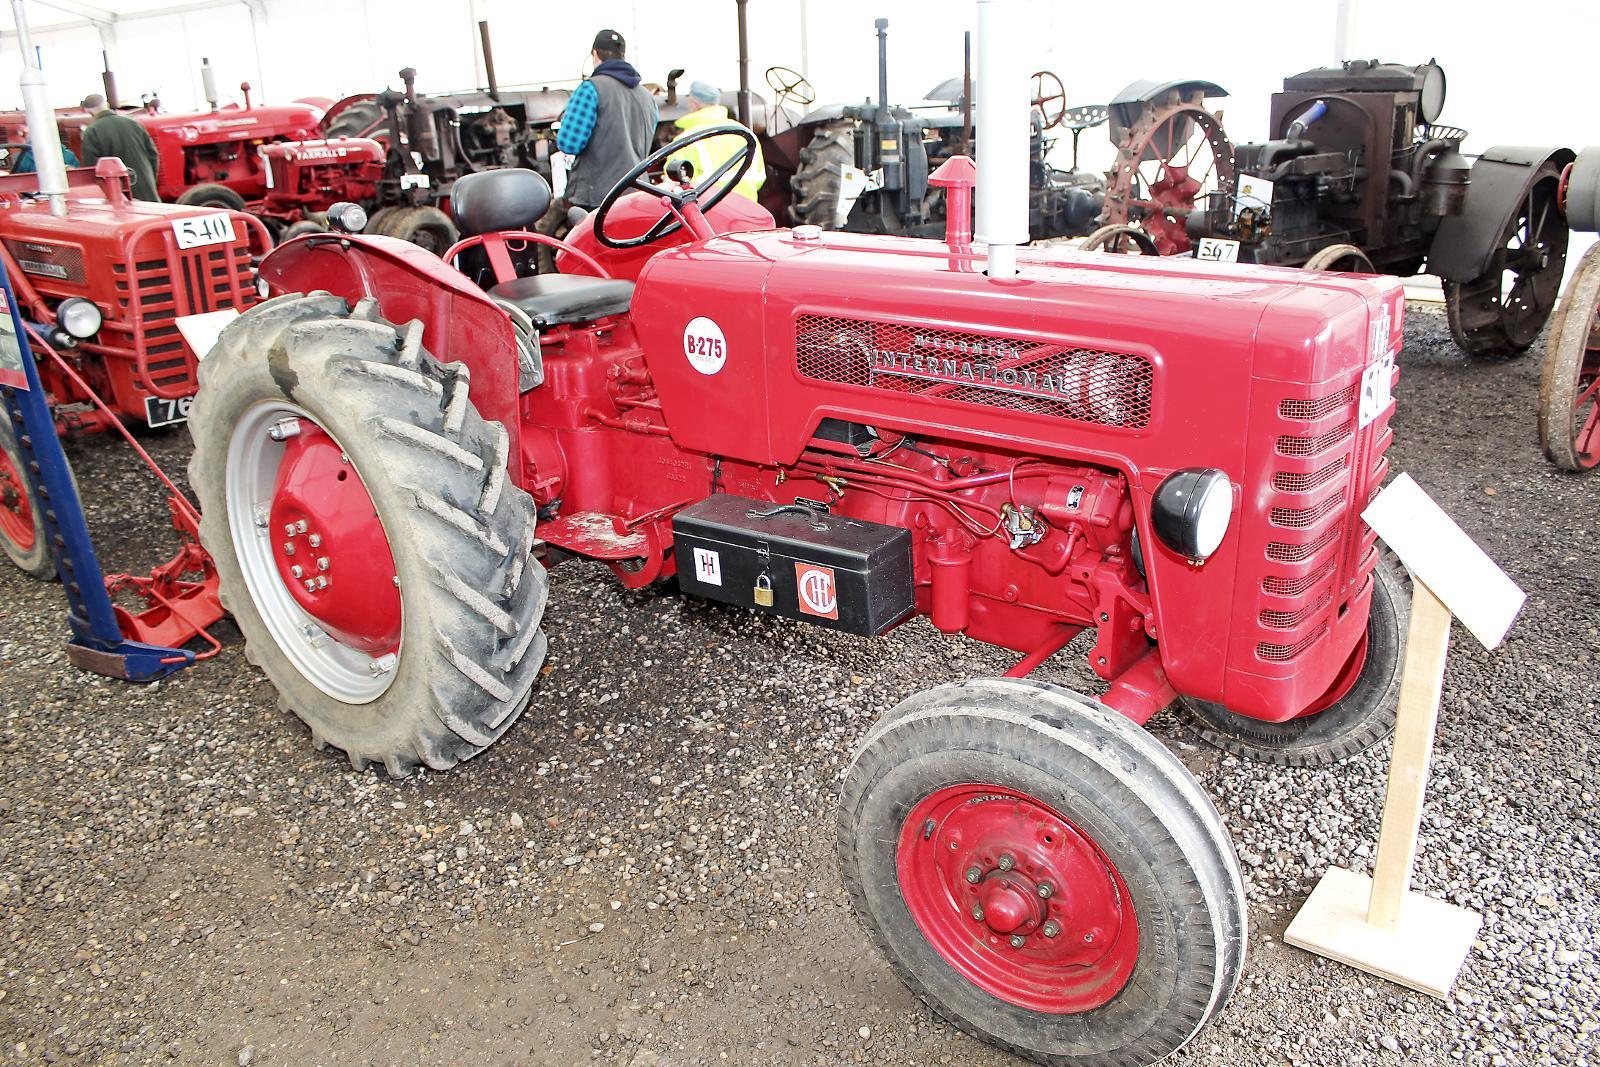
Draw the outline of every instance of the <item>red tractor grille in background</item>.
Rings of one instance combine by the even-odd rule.
[[[1098,425],[1135,429],[1148,426],[1152,412],[1154,367],[1145,356],[940,328],[819,315],[799,315],[796,324],[796,370],[810,379],[953,402],[991,407]]]
[[[1365,507],[1366,496],[1354,500],[1355,485],[1375,487],[1387,470],[1383,453],[1391,439],[1385,417],[1362,429],[1357,424],[1358,390],[1352,384],[1320,394],[1282,398],[1272,426],[1275,440],[1271,487],[1263,503],[1271,531],[1258,597],[1256,654],[1262,660],[1277,663],[1293,661],[1326,637],[1343,606],[1365,590],[1377,557],[1371,550],[1372,531],[1346,516],[1350,509]]]

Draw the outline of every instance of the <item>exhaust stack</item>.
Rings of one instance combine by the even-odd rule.
[[[219,102],[219,95],[217,91],[214,72],[208,58],[203,58],[200,72],[202,80],[204,95],[211,110],[218,110]]]
[[[1008,278],[1016,275],[1016,248],[1029,240],[1027,205],[1031,100],[1027,82],[1016,63],[1016,44],[1026,39],[1013,0],[978,0],[978,83],[976,91],[976,127],[984,138],[984,149],[977,154],[976,240],[988,244],[988,277]]]
[[[30,143],[35,161],[40,193],[46,197],[52,214],[61,217],[66,215],[66,195],[68,184],[55,113],[49,101],[45,77],[39,66],[22,0],[11,0],[19,46],[22,52],[23,67],[19,82],[30,134]]]

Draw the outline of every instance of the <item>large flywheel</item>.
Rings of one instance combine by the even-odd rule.
[[[1186,230],[1187,219],[1211,191],[1231,191],[1235,178],[1233,151],[1218,116],[1204,106],[1204,93],[1198,88],[1183,93],[1176,89],[1157,101],[1147,101],[1119,146],[1116,160],[1109,174],[1102,222],[1107,225],[1137,225],[1146,232],[1162,255],[1186,254],[1192,246]]]

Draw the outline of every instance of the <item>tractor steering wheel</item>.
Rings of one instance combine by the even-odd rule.
[[[711,209],[734,190],[751,166],[758,143],[753,132],[739,124],[727,123],[702,128],[664,146],[634,165],[605,196],[593,215],[593,235],[602,246],[615,249],[631,249],[657,241],[678,231],[684,224],[685,208],[698,215]],[[702,140],[725,135],[739,136],[743,141],[732,155],[709,174],[693,183],[679,178],[677,187],[654,185],[645,176],[673,154]],[[666,211],[643,235],[630,238],[613,238],[605,232],[605,223],[617,201],[629,191],[638,191],[670,201]],[[698,201],[709,190],[711,194],[703,205]]]
[[[1064,86],[1059,77],[1051,71],[1043,70],[1032,74],[1032,105],[1035,110],[1039,111],[1043,119],[1043,128],[1047,130],[1060,125],[1066,116],[1066,102]]]
[[[786,67],[774,66],[767,69],[764,76],[767,83],[777,96],[779,104],[787,97],[793,99],[802,105],[809,105],[815,101],[815,90],[803,74]]]

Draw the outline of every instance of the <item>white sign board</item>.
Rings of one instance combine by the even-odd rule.
[[[1240,248],[1240,241],[1207,237],[1201,239],[1195,254],[1195,258],[1202,261],[1221,262],[1237,262]]]
[[[1408,474],[1401,473],[1368,505],[1362,517],[1400,558],[1415,578],[1425,584],[1486,648],[1497,648],[1526,600],[1526,595]]]
[[[217,244],[231,244],[237,239],[230,214],[224,210],[207,214],[186,217],[173,220],[171,226],[179,249],[189,249]]]
[[[204,359],[215,345],[222,331],[239,316],[240,312],[231,308],[217,311],[177,317],[175,321],[180,333],[198,361]]]

